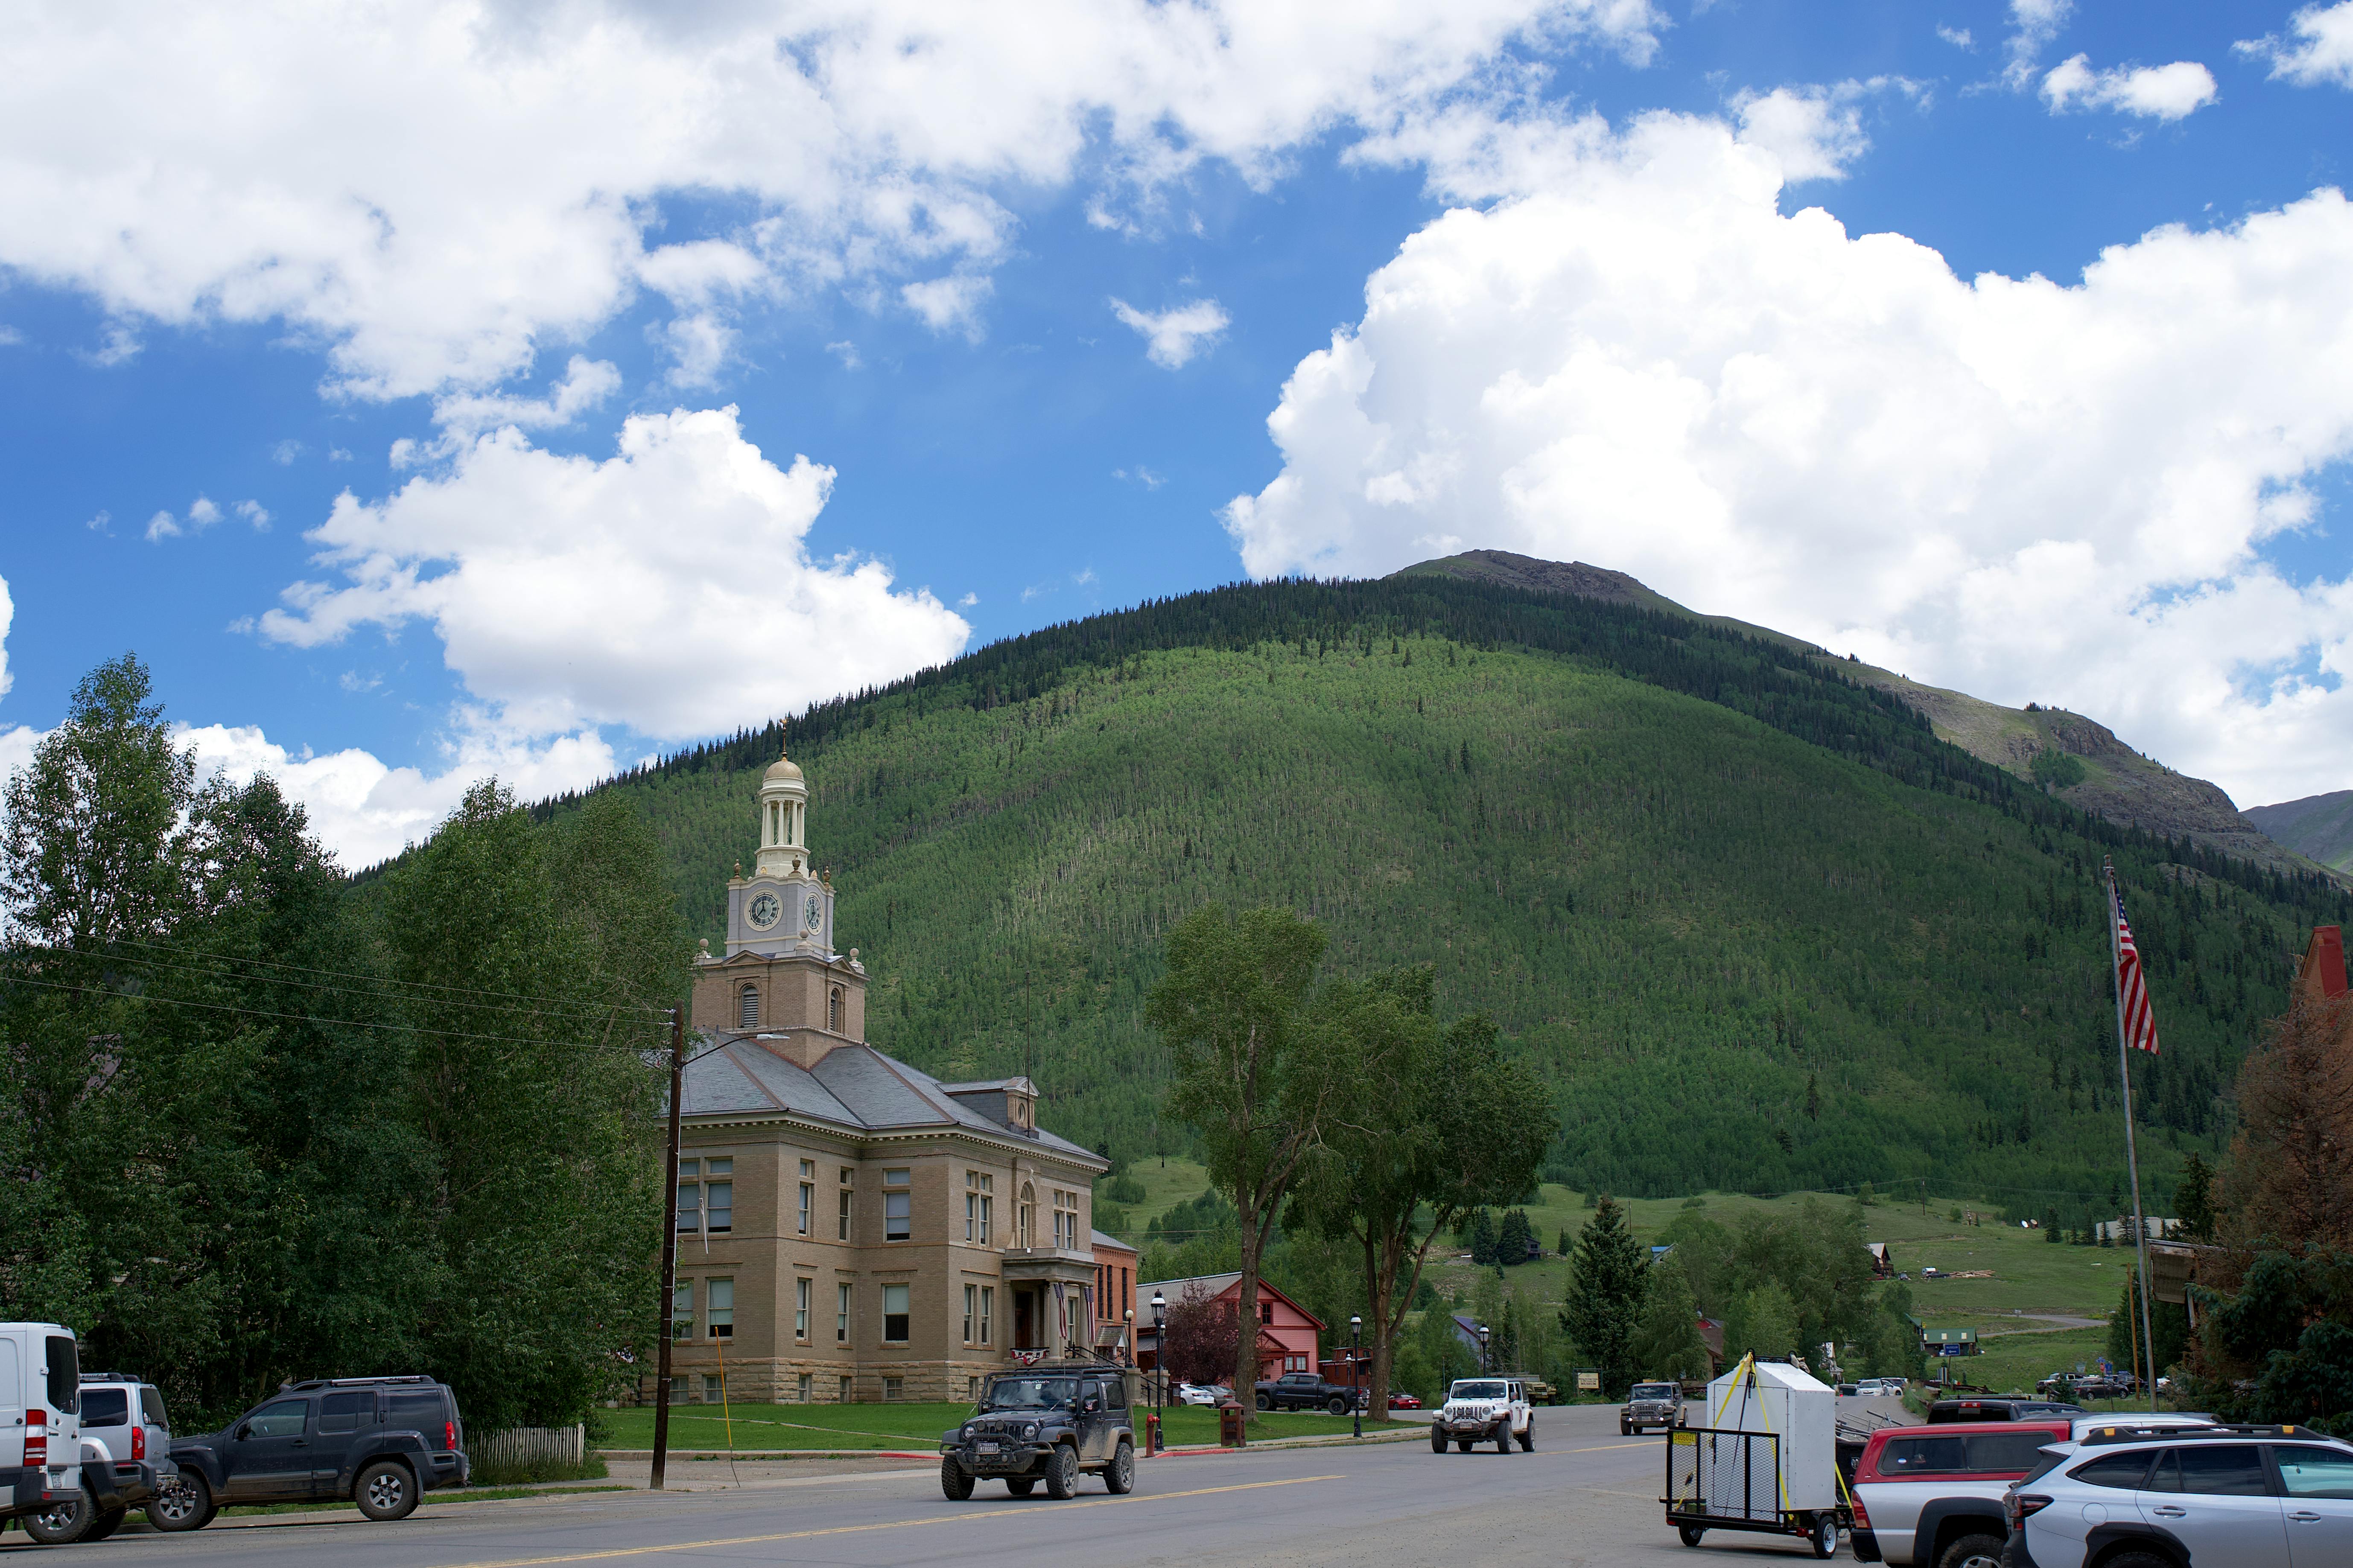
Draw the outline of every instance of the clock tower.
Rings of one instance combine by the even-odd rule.
[[[846,956],[835,950],[834,888],[811,862],[807,835],[808,790],[801,768],[782,755],[765,771],[757,796],[759,842],[751,876],[738,872],[727,883],[727,923],[724,955],[698,954],[691,1017],[697,1029],[758,1035],[786,1058],[808,1066],[837,1044],[863,1041],[864,971],[853,948]]]

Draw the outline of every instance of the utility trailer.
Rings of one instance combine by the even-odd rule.
[[[1731,1530],[1801,1536],[1818,1559],[1836,1552],[1840,1530],[1852,1528],[1852,1506],[1837,1465],[1835,1392],[1798,1366],[1745,1360],[1708,1385],[1703,1424],[1680,1426],[1668,1433],[1664,1504],[1666,1521],[1688,1546],[1697,1546],[1708,1530]]]

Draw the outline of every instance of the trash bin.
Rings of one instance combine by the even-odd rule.
[[[1244,1426],[1245,1415],[1243,1407],[1238,1403],[1229,1401],[1219,1407],[1219,1442],[1222,1447],[1238,1447],[1246,1445]]]

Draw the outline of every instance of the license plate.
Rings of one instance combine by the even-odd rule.
[[[983,1456],[997,1455],[1000,1451],[999,1444],[993,1442],[980,1442],[976,1447],[976,1452]]]

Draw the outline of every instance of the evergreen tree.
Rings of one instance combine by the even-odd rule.
[[[1711,1367],[1705,1342],[1700,1332],[1696,1303],[1688,1279],[1681,1268],[1653,1266],[1648,1280],[1642,1314],[1631,1350],[1637,1374],[1646,1377],[1675,1380],[1705,1379]]]
[[[1483,1206],[1472,1211],[1467,1226],[1467,1241],[1472,1261],[1482,1268],[1493,1265],[1496,1260],[1497,1228],[1493,1215]]]
[[[1577,1244],[1567,1301],[1561,1312],[1561,1323],[1581,1354],[1600,1370],[1606,1396],[1620,1399],[1632,1378],[1632,1342],[1641,1311],[1647,1268],[1645,1249],[1636,1241],[1621,1207],[1604,1193],[1597,1197],[1596,1213],[1582,1229]]]
[[[2213,1200],[2213,1171],[2194,1149],[2186,1157],[2174,1195],[2175,1216],[2179,1222],[2188,1239],[2201,1243],[2212,1241],[2215,1225],[2215,1209]]]
[[[1535,1245],[1535,1238],[1525,1210],[1516,1208],[1506,1211],[1498,1228],[1494,1247],[1494,1260],[1499,1266],[1511,1267],[1525,1262]]]

